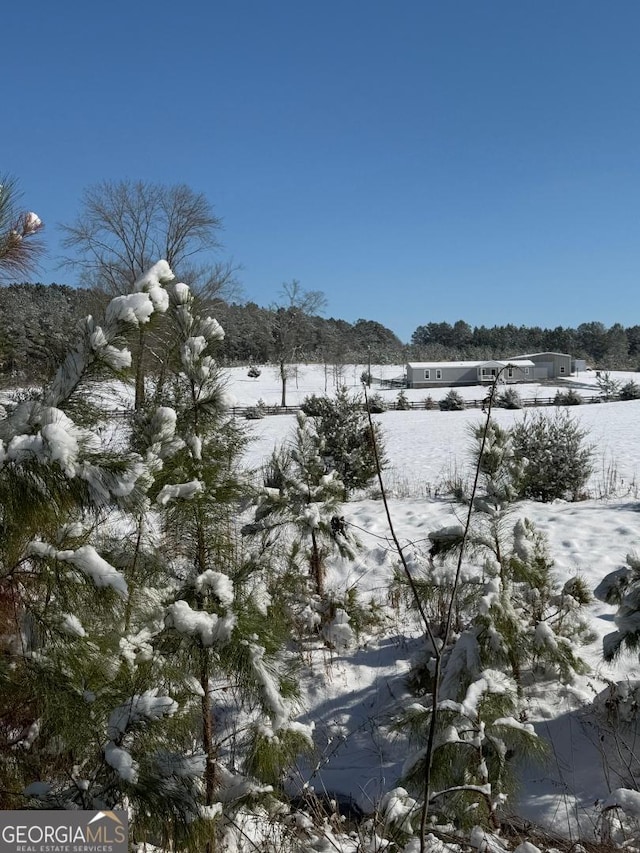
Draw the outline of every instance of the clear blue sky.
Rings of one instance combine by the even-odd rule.
[[[187,3],[140,0],[97,2],[33,0],[8,4],[1,15],[3,99],[0,168],[19,179],[24,205],[45,220],[48,252],[40,279],[74,284],[73,275],[56,269],[60,234],[57,225],[77,217],[83,188],[103,180],[136,179],[169,184],[183,182],[208,196],[225,225],[223,255],[241,264],[245,297],[263,305],[273,302],[283,282],[298,279],[304,289],[325,291],[328,317],[377,319],[407,341],[420,323],[464,319],[473,324],[577,325],[588,320],[640,324],[640,2],[636,0],[270,0],[193,0]]]

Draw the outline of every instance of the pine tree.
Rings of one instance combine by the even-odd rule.
[[[575,674],[587,671],[584,662],[575,654],[574,645],[593,639],[582,611],[590,596],[582,579],[573,578],[560,587],[553,578],[551,561],[543,535],[526,519],[515,522],[509,509],[497,509],[493,502],[499,490],[490,475],[487,480],[491,500],[485,495],[467,537],[467,555],[456,587],[454,580],[464,530],[455,526],[429,534],[434,546],[429,567],[422,577],[417,571],[413,581],[442,659],[441,678],[434,684],[434,648],[429,644],[424,660],[413,672],[409,682],[418,699],[400,717],[399,729],[407,730],[417,751],[404,768],[405,782],[419,792],[424,775],[424,756],[433,710],[434,692],[437,688],[435,742],[433,752],[431,797],[434,811],[463,822],[470,806],[475,802],[490,824],[496,825],[498,808],[514,786],[513,767],[504,759],[508,751],[541,752],[541,747],[529,725],[520,716],[526,712],[527,690],[540,679],[570,682]],[[490,461],[501,458],[489,442],[485,470],[488,475],[495,473]],[[443,647],[449,610],[454,596],[449,644]]]
[[[268,466],[268,475],[264,489],[259,495],[255,515],[255,523],[247,528],[246,532],[268,534],[277,531],[283,532],[293,561],[305,564],[312,579],[315,594],[321,599],[325,596],[325,561],[332,551],[344,558],[353,557],[353,546],[341,520],[341,502],[344,495],[344,485],[335,471],[327,472],[324,459],[325,445],[309,417],[299,412],[294,437],[290,444],[273,453]]]
[[[626,558],[627,564],[606,575],[594,591],[595,597],[608,604],[617,605],[618,610],[614,618],[617,630],[606,635],[603,641],[603,652],[605,660],[610,661],[615,660],[624,650],[634,652],[640,649],[640,621],[638,615],[640,611],[640,558],[634,554],[628,554]]]
[[[303,411],[313,419],[317,431],[323,442],[322,455],[325,466],[328,470],[335,471],[344,486],[344,500],[354,490],[364,488],[376,477],[377,472],[373,441],[375,437],[379,459],[384,467],[384,442],[381,430],[374,424],[375,436],[371,437],[371,429],[368,417],[359,398],[352,396],[344,386],[340,386],[334,397],[318,397],[313,395],[305,400],[302,407]]]
[[[198,317],[187,285],[171,283],[172,271],[161,261],[138,282],[134,293],[113,299],[101,324],[87,317],[81,338],[41,397],[23,401],[0,425],[0,558],[2,568],[0,607],[3,641],[0,699],[0,780],[4,806],[115,808],[128,806],[133,840],[214,848],[218,824],[247,798],[267,793],[279,782],[282,765],[310,742],[310,729],[292,721],[294,690],[282,667],[280,625],[238,553],[235,522],[241,487],[236,464],[244,439],[226,413],[219,375],[211,351],[223,334],[215,319]],[[108,450],[100,443],[96,408],[85,404],[88,380],[126,372],[131,358],[121,343],[127,332],[151,321],[157,312],[167,312],[180,361],[159,394],[156,408],[135,416],[131,449]],[[216,724],[226,714],[235,721],[232,727]],[[232,733],[233,752],[222,743]]]
[[[84,394],[90,378],[125,370],[131,359],[122,345],[123,335],[147,322],[155,312],[166,310],[168,299],[163,285],[172,277],[167,264],[157,264],[137,293],[113,301],[101,326],[88,317],[76,349],[69,354],[43,395],[22,401],[0,424],[0,561],[2,565],[0,592],[3,643],[1,703],[1,786],[5,805],[38,804],[51,807],[113,807],[129,801],[134,814],[146,811],[150,801],[148,747],[158,727],[175,713],[176,703],[158,687],[134,678],[121,663],[118,636],[130,603],[126,578],[99,553],[100,529],[114,511],[122,518],[141,510],[150,478],[148,467],[138,454],[109,451],[100,441],[95,407],[87,406]],[[179,798],[170,794],[164,798],[164,808],[175,815],[180,810]]]
[[[223,385],[213,354],[224,333],[216,320],[198,315],[196,301],[185,284],[172,287],[169,317],[179,359],[157,402],[160,406],[139,422],[138,442],[147,442],[147,455],[155,459],[156,476],[149,494],[158,513],[165,570],[170,594],[165,607],[164,625],[154,642],[180,668],[199,696],[198,740],[204,768],[203,814],[229,816],[249,797],[254,797],[279,784],[281,768],[310,743],[310,730],[291,720],[295,707],[293,685],[283,668],[282,643],[284,636],[275,610],[263,596],[253,568],[244,561],[237,526],[239,504],[246,490],[239,472],[239,460],[246,439],[225,408]],[[225,685],[233,686],[229,699],[225,699]],[[213,835],[207,833],[207,845],[214,845]]]

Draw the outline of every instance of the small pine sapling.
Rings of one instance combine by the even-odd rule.
[[[595,597],[599,600],[619,607],[615,616],[616,631],[607,634],[603,641],[603,652],[605,660],[610,661],[614,660],[624,651],[635,653],[640,649],[640,558],[635,554],[628,554],[626,558],[627,564],[607,574],[594,590]]]
[[[620,391],[620,399],[626,401],[631,400],[640,399],[640,385],[632,380],[630,380],[621,386]]]
[[[337,390],[335,397],[318,397],[314,395],[306,399],[303,405],[303,412],[313,418],[315,428],[322,441],[322,457],[325,467],[330,471],[334,471],[344,485],[344,500],[354,490],[366,488],[376,476],[376,467],[373,446],[374,437],[377,445],[379,458],[384,465],[384,444],[381,431],[376,424],[372,425],[375,435],[371,435],[372,429],[360,398],[351,396],[344,386]]]
[[[295,552],[305,563],[313,582],[314,593],[321,599],[325,596],[325,560],[332,552],[348,560],[354,557],[354,542],[342,524],[336,524],[335,519],[341,520],[344,486],[336,470],[328,472],[324,459],[325,449],[324,442],[314,427],[313,420],[299,412],[294,439],[285,447],[273,453],[267,467],[264,490],[259,494],[254,523],[244,528],[245,533],[272,534],[280,530],[295,547]]]
[[[552,417],[542,413],[528,414],[511,428],[511,439],[515,458],[521,461],[521,470],[514,483],[518,496],[544,502],[560,499],[576,501],[584,498],[586,485],[593,469],[593,447],[586,442],[587,432],[566,410],[558,409]]]
[[[439,401],[438,405],[441,411],[461,411],[465,409],[466,405],[464,399],[459,393],[453,389],[451,389],[444,398]]]
[[[516,388],[509,387],[497,395],[495,403],[496,407],[513,410],[520,409],[523,407],[522,399]]]
[[[410,410],[411,406],[409,400],[407,399],[405,391],[401,390],[398,395],[395,405],[395,410]]]
[[[479,669],[467,686],[458,689],[458,699],[442,698],[436,706],[437,721],[431,773],[432,787],[430,794],[431,809],[441,822],[451,821],[461,828],[482,824],[497,828],[500,823],[500,809],[516,787],[516,778],[512,756],[541,754],[542,748],[532,726],[517,719],[516,691],[513,682],[500,671]],[[406,735],[413,750],[403,767],[402,780],[409,790],[419,791],[424,777],[425,734],[429,729],[433,708],[432,697],[428,695],[406,707],[396,726]]]

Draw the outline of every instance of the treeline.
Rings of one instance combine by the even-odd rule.
[[[512,324],[488,327],[483,325],[473,327],[462,319],[452,324],[445,322],[434,322],[418,326],[412,336],[410,349],[411,357],[428,360],[500,358],[535,352],[548,351],[568,353],[577,358],[585,359],[593,367],[616,369],[638,369],[640,365],[640,324],[625,328],[617,323],[608,328],[601,322],[582,323],[576,328],[558,326],[552,329],[538,327],[516,326]]]
[[[101,316],[108,301],[104,294],[96,291],[55,284],[14,284],[0,289],[0,376],[5,380],[43,380],[49,378],[76,339],[79,321],[87,315]]]
[[[254,304],[228,304],[220,299],[202,305],[202,311],[216,317],[226,332],[220,355],[221,361],[226,364],[276,362],[283,356],[281,334],[283,320],[289,321],[286,358],[290,361],[327,361],[331,363],[366,363],[369,353],[376,363],[400,363],[404,358],[406,348],[394,333],[379,323],[362,319],[353,324],[337,319],[308,315],[293,308],[267,309]],[[110,298],[99,290],[79,289],[57,284],[48,285],[22,283],[0,288],[0,377],[4,382],[37,381],[49,378],[53,370],[77,338],[78,325],[85,315],[101,316]]]
[[[625,328],[619,322],[608,328],[601,322],[583,323],[576,328],[558,327],[551,329],[513,325],[473,327],[462,319],[454,323],[432,322],[416,327],[409,344],[404,344],[392,331],[376,321],[361,319],[354,323],[307,314],[295,308],[265,308],[251,302],[245,304],[231,303],[218,299],[209,302],[202,308],[219,320],[226,334],[220,357],[225,364],[276,363],[283,357],[282,326],[287,325],[287,361],[322,361],[330,363],[366,363],[369,358],[375,363],[402,363],[408,360],[451,360],[499,358],[539,351],[567,352],[577,358],[586,359],[590,366],[607,369],[640,369],[640,324]],[[78,324],[88,313],[100,318],[108,301],[108,296],[99,290],[80,289],[58,284],[47,285],[24,283],[0,287],[0,377],[5,382],[47,379],[76,338]]]

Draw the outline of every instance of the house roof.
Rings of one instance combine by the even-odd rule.
[[[410,362],[406,365],[411,368],[420,369],[441,368],[445,367],[464,368],[464,367],[471,368],[475,367],[484,362],[476,361],[439,361],[437,362]]]
[[[407,367],[414,369],[463,368],[471,369],[489,365],[497,365],[501,367],[505,367],[516,360],[488,360],[466,361],[451,361],[429,362],[408,362]],[[534,362],[528,360],[525,356],[517,358],[518,366],[535,366]]]
[[[524,359],[529,359],[535,356],[560,356],[568,358],[572,358],[570,354],[550,351],[540,351],[542,352],[531,353],[512,357],[513,362],[514,360],[520,361]]]

